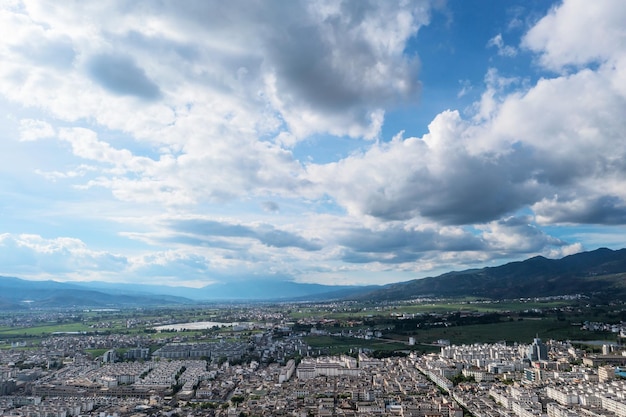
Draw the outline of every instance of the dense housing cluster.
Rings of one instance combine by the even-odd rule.
[[[288,334],[277,340],[268,332],[251,334],[238,340],[218,339],[212,342],[170,342],[153,351],[140,346],[127,347],[121,355],[110,343],[103,343],[95,336],[56,335],[37,349],[12,349],[0,352],[0,410],[3,416],[43,417],[102,416],[138,416],[186,411],[188,415],[243,416],[361,416],[462,417],[464,411],[480,417],[527,417],[626,416],[626,383],[621,378],[621,365],[626,365],[626,357],[617,346],[605,345],[601,355],[587,355],[569,343],[553,341],[546,343],[537,337],[529,344],[508,344],[503,342],[491,344],[452,345],[445,340],[436,341],[441,345],[439,353],[418,355],[417,352],[378,360],[362,350],[354,355],[333,355],[310,356],[313,352],[298,337]],[[68,348],[71,340],[78,345],[94,344],[111,348],[96,359]],[[241,360],[252,352],[256,359]],[[129,344],[131,340],[121,339],[122,344]]]

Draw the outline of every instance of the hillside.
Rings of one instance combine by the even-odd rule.
[[[428,296],[443,297],[467,297],[495,299],[506,299],[528,297],[541,297],[574,294],[593,294],[622,299],[626,294],[626,249],[614,251],[606,248],[601,248],[593,251],[576,254],[559,259],[549,259],[539,256],[524,261],[509,263],[501,266],[447,273],[436,277],[432,277],[387,285],[380,289],[353,298],[373,300],[401,300]]]

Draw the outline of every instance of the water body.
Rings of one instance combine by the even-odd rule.
[[[206,321],[204,322],[195,322],[181,323],[171,324],[159,326],[154,327],[154,329],[159,331],[162,330],[179,331],[184,330],[198,330],[209,329],[216,326],[219,327],[226,327],[233,326],[239,323],[232,323],[214,322]]]

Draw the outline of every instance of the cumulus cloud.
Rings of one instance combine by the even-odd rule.
[[[205,285],[210,284],[210,263],[205,257],[191,253],[186,253],[179,251],[170,250],[168,251],[159,251],[136,257],[131,269],[132,273],[150,278],[161,277],[170,280],[172,276],[176,276],[183,280],[192,280],[201,276],[205,278],[203,281]]]
[[[486,245],[482,238],[460,228],[449,227],[442,228],[431,225],[408,226],[396,223],[391,225],[373,228],[352,228],[343,230],[338,233],[337,242],[343,247],[342,258],[345,262],[358,263],[378,262],[388,264],[400,264],[418,261],[422,258],[431,256],[435,252],[464,252],[486,250]]]
[[[138,283],[169,284],[177,283],[195,285],[199,282],[210,283],[211,269],[212,263],[203,255],[173,250],[165,251],[151,251],[150,253],[127,256],[103,250],[94,250],[84,242],[76,238],[60,237],[50,239],[37,235],[0,233],[0,260],[2,264],[0,274],[27,278],[86,281],[86,280],[133,281]]]
[[[483,237],[490,247],[496,253],[505,253],[509,256],[514,253],[524,254],[529,253],[541,253],[545,252],[566,246],[566,242],[547,234],[543,231],[534,223],[534,219],[527,216],[517,217],[513,216],[489,223],[480,227],[483,231]]]
[[[626,18],[626,4],[618,0],[600,0],[590,3],[583,0],[566,0],[560,5],[554,8],[543,18],[529,30],[523,40],[523,45],[540,55],[540,63],[548,69],[560,71],[569,66],[578,67],[595,62],[599,63],[612,62],[623,59],[624,51],[626,47],[626,30],[623,23]]]
[[[187,219],[183,220],[173,221],[168,225],[174,232],[183,233],[187,236],[191,236],[197,239],[210,238],[241,238],[257,240],[265,245],[278,248],[294,247],[308,251],[315,251],[321,249],[321,243],[313,239],[306,239],[299,235],[288,231],[277,229],[269,224],[250,225],[235,224],[204,219]]]
[[[2,266],[2,273],[26,276],[36,276],[43,274],[52,277],[66,278],[73,276],[80,270],[87,275],[94,272],[100,273],[121,272],[128,266],[128,260],[123,256],[103,251],[90,250],[85,243],[78,239],[74,238],[63,237],[48,239],[41,236],[24,234],[16,235],[5,233],[0,236],[0,242]]]
[[[625,6],[619,1],[565,0],[529,29],[519,46],[535,56],[544,76],[535,82],[488,69],[481,98],[465,114],[453,109],[440,111],[422,137],[381,138],[386,115],[399,103],[414,102],[419,89],[419,57],[407,54],[407,45],[430,20],[432,2],[319,1],[219,2],[127,2],[121,1],[62,3],[53,1],[21,2],[0,12],[0,95],[38,115],[26,115],[19,123],[19,145],[32,147],[56,140],[71,160],[35,171],[51,181],[61,180],[84,193],[101,186],[133,210],[180,211],[151,230],[142,224],[123,234],[149,244],[155,252],[126,257],[87,248],[82,242],[11,235],[2,239],[9,252],[36,270],[68,273],[71,267],[163,277],[182,271],[192,279],[254,273],[256,267],[284,277],[322,275],[335,278],[340,272],[380,274],[394,270],[423,271],[440,264],[459,265],[515,254],[568,254],[582,247],[548,235],[540,227],[553,224],[626,224],[626,140],[626,77]],[[312,163],[296,146],[315,134],[366,140],[328,163]],[[251,202],[264,211],[239,220],[224,220],[212,210],[237,218],[236,205]],[[514,56],[518,50],[497,34],[486,45],[504,56]],[[475,81],[463,81],[460,96],[480,88]]]
[[[429,19],[429,4],[425,2],[401,3],[353,2],[323,3],[309,3],[307,10],[308,21],[285,26],[285,30],[273,33],[266,45],[271,64],[270,71],[266,79],[270,86],[270,96],[296,135],[303,136],[322,127],[333,134],[372,138],[376,136],[381,126],[381,112],[389,102],[407,99],[413,96],[417,90],[417,61],[404,54],[405,44]]]
[[[567,256],[582,252],[584,250],[583,245],[579,242],[572,244],[563,246],[559,248],[555,248],[545,251],[544,252],[544,256],[554,259],[558,259]]]
[[[407,268],[417,268],[416,262],[446,262],[450,268],[457,262],[470,264],[476,262],[514,256],[513,254],[547,254],[567,248],[569,244],[542,231],[531,216],[512,216],[503,219],[479,225],[474,228],[451,226],[442,227],[437,224],[407,224],[402,222],[384,223],[371,227],[353,226],[342,228],[334,234],[336,242],[339,246],[342,260],[351,263],[374,263],[402,265]]]
[[[7,65],[0,69],[0,92],[17,103],[40,108],[64,123],[90,119],[95,125],[62,129],[58,137],[71,144],[74,156],[116,166],[116,170],[105,167],[77,187],[85,189],[99,185],[110,189],[115,197],[128,201],[191,204],[201,201],[227,201],[249,194],[312,195],[302,167],[283,146],[290,146],[316,132],[370,139],[378,137],[387,108],[417,96],[417,57],[406,55],[406,45],[422,26],[430,23],[431,1],[421,0],[413,2],[294,2],[244,3],[165,2],[149,6],[122,2],[63,5],[46,1],[26,3],[1,15],[4,38],[0,54]],[[104,129],[125,132],[135,142],[159,151],[150,158],[136,156],[131,149],[118,149],[106,139],[87,132]],[[22,45],[49,45],[51,50],[63,51],[63,65],[46,65],[46,58],[23,50]],[[80,180],[74,167],[65,172],[54,169],[47,177]],[[45,132],[23,133],[23,140],[34,140]],[[259,142],[259,137],[277,139]]]
[[[113,94],[153,100],[159,98],[164,90],[171,92],[169,106],[187,102],[191,93],[198,101],[197,88],[227,101],[237,100],[239,107],[271,105],[272,112],[300,139],[314,132],[331,132],[341,135],[373,137],[378,134],[384,109],[395,101],[413,98],[418,85],[416,76],[417,60],[405,54],[406,43],[430,18],[430,0],[411,2],[370,2],[352,1],[311,3],[302,1],[253,3],[239,1],[216,4],[212,2],[164,2],[152,5],[124,3],[58,5],[52,2],[27,3],[21,12],[6,14],[4,24],[14,40],[3,55],[14,62],[5,75],[34,70],[31,62],[18,58],[17,45],[51,43],[62,44],[67,52],[71,73],[38,66],[36,73],[55,78],[55,83],[35,85],[41,107],[52,108],[55,104],[52,95],[69,84],[79,88],[83,95],[75,97],[79,105],[89,101],[89,107],[106,106],[94,101],[99,95],[85,84],[92,80]],[[86,68],[87,80],[77,69]],[[34,73],[31,82],[38,83]],[[24,100],[12,94],[13,99]]]
[[[389,143],[382,143],[372,147],[364,154],[351,156],[337,163],[309,167],[311,179],[322,183],[325,189],[354,214],[364,214],[388,220],[408,219],[423,216],[443,223],[464,224],[489,221],[535,200],[538,189],[536,182],[526,172],[527,151],[523,148],[503,154],[473,154],[471,150],[471,136],[475,127],[462,120],[458,112],[449,111],[438,115],[429,127],[429,133],[422,138],[396,138]]]
[[[108,90],[116,94],[134,96],[148,100],[153,100],[157,99],[161,96],[161,92],[158,86],[151,80],[147,76],[142,68],[138,67],[136,63],[129,57],[110,54],[102,54],[90,58],[87,64],[89,73],[94,80]]]
[[[80,128],[62,129],[58,137],[71,145],[73,154],[85,159],[109,164],[120,165],[128,164],[132,160],[133,156],[129,150],[121,150],[115,149],[107,143],[99,140],[96,132],[90,129]]]
[[[551,199],[546,199],[536,203],[533,207],[540,223],[549,224],[570,223],[583,224],[626,225],[626,201],[618,196],[604,195],[587,197],[568,198],[563,201],[557,196]]]
[[[478,224],[496,221],[529,207],[537,211],[541,222],[601,223],[615,224],[624,222],[622,211],[626,200],[626,191],[622,185],[626,177],[626,147],[623,134],[626,129],[626,120],[622,115],[626,109],[626,60],[621,59],[626,52],[624,43],[619,40],[624,28],[611,18],[596,39],[611,33],[612,49],[596,54],[588,54],[586,44],[568,43],[557,50],[550,44],[537,41],[539,34],[552,40],[545,22],[554,22],[557,26],[578,19],[591,24],[585,10],[573,0],[554,10],[528,33],[526,44],[538,49],[547,65],[552,60],[559,65],[578,65],[601,59],[599,68],[583,68],[570,74],[541,79],[533,86],[503,77],[492,71],[487,76],[488,87],[476,107],[476,117],[466,121],[457,111],[445,111],[436,116],[429,126],[429,132],[421,138],[396,138],[388,143],[378,143],[363,152],[329,164],[307,166],[311,181],[318,184],[353,214],[371,216],[386,220],[425,218],[446,224]],[[596,12],[590,15],[599,20],[610,11]],[[621,4],[600,2],[603,9],[611,5],[621,10]],[[566,35],[557,31],[555,38]]]

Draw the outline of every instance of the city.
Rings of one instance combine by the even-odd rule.
[[[626,0],[116,0],[110,1],[0,0],[0,417],[626,417]]]
[[[404,342],[385,339],[398,329],[372,328],[351,318],[341,321],[315,318],[314,309],[321,316],[330,316],[330,311],[363,310],[371,318],[367,308],[337,302],[325,304],[253,305],[209,310],[213,318],[247,320],[234,323],[200,321],[199,310],[171,312],[157,320],[157,311],[146,311],[144,320],[137,312],[109,311],[42,312],[32,315],[34,321],[50,323],[51,317],[73,317],[98,323],[95,331],[56,332],[20,337],[17,332],[0,352],[0,407],[3,416],[46,417],[95,416],[295,416],[455,416],[539,416],[560,417],[591,416],[626,416],[626,372],[626,353],[618,343],[625,330],[621,323],[587,322],[579,326],[579,335],[602,336],[605,342],[591,341],[587,344],[536,337],[526,342],[507,342],[456,344],[445,338],[422,343],[417,331]],[[354,346],[334,354],[332,347],[311,346],[319,337],[346,340],[349,333]],[[409,318],[397,312],[408,306],[398,305],[374,308],[401,328]],[[179,322],[177,332],[162,323],[176,321],[176,317],[196,317],[195,322]],[[452,311],[448,314],[438,314],[436,319],[446,321],[459,314]],[[376,346],[390,346],[388,351],[375,350],[360,342]],[[292,316],[308,310],[309,317],[292,320]],[[125,324],[125,330],[115,330],[117,321]],[[549,315],[525,323],[551,320]],[[488,333],[494,323],[481,324]],[[467,315],[481,318],[482,312]],[[518,305],[527,306],[528,299]],[[606,308],[622,308],[613,304]]]

